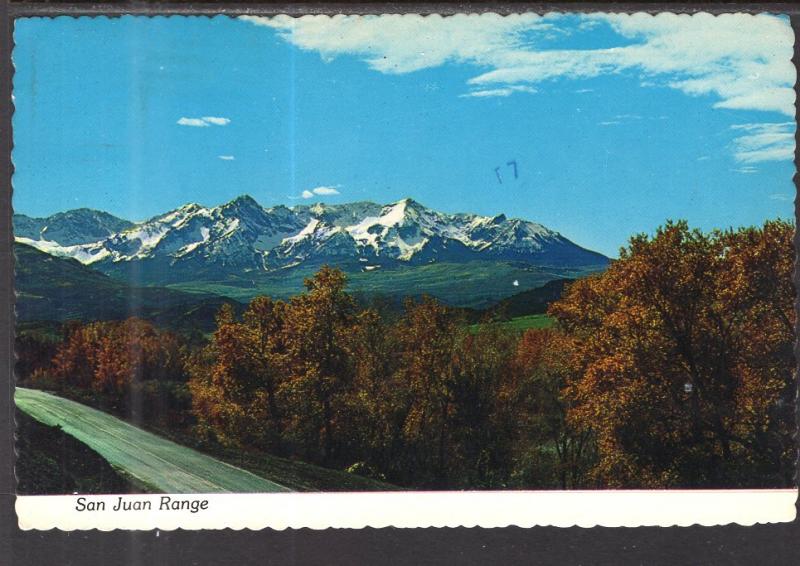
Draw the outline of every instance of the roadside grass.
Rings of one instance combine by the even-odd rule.
[[[295,460],[274,456],[256,451],[244,451],[218,446],[210,448],[206,446],[196,448],[220,460],[276,482],[295,491],[303,492],[326,491],[398,491],[400,487],[370,478],[338,470],[331,469]]]
[[[332,491],[392,491],[403,490],[398,486],[367,477],[354,474],[345,471],[328,468],[293,459],[276,456],[254,449],[249,450],[224,446],[220,444],[202,440],[189,434],[150,426],[144,426],[149,431],[162,436],[174,442],[194,449],[207,455],[299,492]]]
[[[62,431],[60,427],[45,425],[20,410],[15,410],[17,459],[15,465],[15,471],[18,482],[17,493],[34,495],[86,493],[135,493],[151,491],[148,487],[139,483],[120,470],[114,468],[99,454],[83,443]]]

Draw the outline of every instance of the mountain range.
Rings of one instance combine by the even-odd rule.
[[[442,263],[509,262],[542,268],[585,270],[603,269],[609,260],[605,256],[578,246],[557,232],[535,222],[504,216],[483,216],[465,213],[449,214],[432,210],[409,198],[383,205],[370,202],[263,207],[250,196],[244,195],[214,208],[191,203],[142,222],[133,222],[91,209],[78,209],[43,218],[32,218],[18,213],[13,217],[16,241],[52,255],[74,259],[101,272],[130,280],[137,284],[162,284],[285,276],[296,270],[312,269],[324,263],[334,264],[353,274]]]

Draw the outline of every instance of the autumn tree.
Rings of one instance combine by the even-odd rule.
[[[748,228],[724,233],[721,237],[725,252],[725,267],[721,274],[721,301],[727,311],[739,313],[737,331],[741,332],[740,347],[736,361],[737,388],[734,413],[737,417],[733,424],[733,435],[744,442],[748,472],[773,485],[790,484],[795,469],[796,451],[793,436],[796,432],[795,419],[795,403],[796,391],[794,345],[795,308],[793,226],[783,221],[769,221],[760,228]],[[753,479],[741,476],[739,484]]]
[[[457,332],[451,354],[453,367],[450,381],[446,383],[449,401],[452,406],[450,420],[446,425],[449,429],[448,484],[454,487],[507,487],[512,466],[513,442],[521,417],[514,393],[515,381],[514,353],[518,339],[517,335],[496,324],[485,324],[474,332]]]
[[[507,394],[517,415],[516,426],[513,431],[515,452],[515,484],[541,488],[556,487],[563,489],[582,487],[586,481],[586,475],[595,455],[593,433],[588,427],[578,430],[566,420],[571,401],[561,393],[575,371],[569,354],[573,347],[571,337],[556,329],[529,329],[522,336],[517,345],[513,362],[512,379],[507,385]]]
[[[92,393],[103,408],[137,419],[145,412],[157,412],[160,406],[165,414],[173,410],[183,410],[167,383],[183,383],[186,378],[183,368],[184,349],[182,341],[172,333],[157,329],[149,322],[134,317],[123,321],[94,322],[89,324],[73,323],[67,325],[65,340],[58,346],[50,367],[46,371],[49,382],[57,384],[62,391],[76,393]]]
[[[201,427],[212,432],[223,442],[281,451],[282,414],[280,408],[279,389],[287,371],[287,351],[284,331],[286,304],[266,297],[256,297],[248,306],[241,321],[237,321],[230,305],[224,305],[217,317],[217,328],[209,345],[189,359],[187,364],[192,377],[190,386],[193,396],[194,413]]]
[[[793,225],[777,220],[761,227],[706,234],[689,228],[685,222],[668,223],[652,237],[636,235],[604,274],[576,281],[549,311],[572,338],[569,349],[574,375],[565,388],[565,396],[574,404],[569,413],[570,423],[580,430],[595,432],[600,456],[592,474],[601,485],[616,486],[674,487],[752,485],[787,483],[791,478],[788,403],[791,397],[794,313],[791,280]]]
[[[285,387],[293,405],[292,429],[309,457],[330,463],[336,459],[338,446],[337,429],[340,424],[343,396],[352,379],[353,367],[349,344],[356,321],[356,303],[346,292],[346,277],[341,270],[324,266],[313,277],[305,280],[306,292],[292,298],[287,312],[286,331],[290,378]]]
[[[131,383],[153,380],[182,380],[183,366],[179,340],[174,334],[157,330],[151,323],[137,318],[131,318],[119,323],[95,323],[87,327],[87,335],[98,340],[95,354],[92,358],[94,370],[94,388],[109,395],[124,395]]]
[[[451,312],[435,299],[424,297],[418,304],[407,300],[405,313],[397,326],[397,343],[400,353],[399,367],[393,378],[393,384],[402,394],[392,409],[393,443],[399,453],[396,462],[406,475],[414,474],[419,482],[433,486],[444,484],[446,477],[454,411],[453,400],[453,356],[460,330]]]
[[[35,373],[47,372],[61,342],[57,338],[41,332],[22,332],[15,337],[15,353],[16,357],[15,370],[15,377],[21,382],[25,382]]]
[[[348,347],[352,363],[352,379],[343,398],[342,408],[338,422],[342,437],[340,451],[350,464],[349,468],[369,476],[385,478],[385,474],[392,466],[391,441],[393,437],[393,410],[401,394],[394,385],[392,378],[397,369],[399,360],[397,349],[395,327],[384,319],[376,310],[370,308],[358,313]]]

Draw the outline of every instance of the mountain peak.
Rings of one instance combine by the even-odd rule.
[[[395,204],[403,204],[407,206],[423,206],[417,201],[410,197],[406,197],[394,203]]]
[[[232,212],[234,214],[248,214],[257,213],[264,214],[264,209],[254,198],[247,194],[243,194],[225,204],[220,208],[224,213],[228,214]]]
[[[99,210],[86,207],[81,207],[79,208],[73,209],[63,212],[56,213],[56,214],[65,215],[90,214],[109,215],[109,213]]]
[[[240,206],[244,205],[251,206],[260,206],[254,198],[248,194],[242,194],[227,203],[227,205],[235,205]]]
[[[193,212],[203,208],[201,205],[195,202],[190,202],[183,205],[176,210],[178,210],[184,212]]]

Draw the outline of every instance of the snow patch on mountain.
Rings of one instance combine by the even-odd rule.
[[[282,243],[292,243],[297,242],[308,236],[312,236],[316,228],[320,223],[319,219],[312,218],[306,226],[297,234],[283,239]]]
[[[15,242],[28,245],[36,248],[44,252],[55,256],[75,259],[84,264],[90,264],[104,259],[110,255],[109,251],[95,244],[85,245],[63,246],[55,242],[44,240],[35,240],[23,237],[15,237]]]

